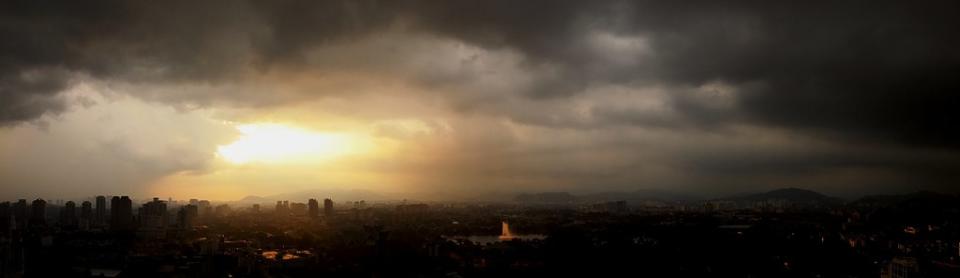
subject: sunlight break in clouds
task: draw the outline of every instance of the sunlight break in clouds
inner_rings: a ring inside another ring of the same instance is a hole
[[[219,146],[217,153],[231,163],[240,164],[252,162],[281,163],[296,162],[322,161],[346,154],[351,148],[350,139],[347,135],[339,134],[321,133],[278,124],[246,124],[235,127],[242,135],[239,139],[227,145]]]

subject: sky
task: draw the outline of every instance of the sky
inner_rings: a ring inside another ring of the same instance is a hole
[[[0,198],[71,198],[102,194],[226,200],[312,190],[363,190],[407,198],[452,199],[495,193],[566,191],[577,193],[652,190],[720,195],[797,186],[840,196],[931,190],[957,193],[960,176],[960,47],[958,1],[458,1],[402,0],[380,1],[9,1],[0,1]]]

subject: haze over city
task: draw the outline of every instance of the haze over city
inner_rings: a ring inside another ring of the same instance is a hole
[[[960,267],[960,1],[448,0],[0,0],[0,278],[335,277],[803,277],[958,278]]]
[[[913,6],[894,1],[769,2],[741,1],[313,1],[25,1],[1,1],[0,12],[0,188],[1,198],[84,198],[106,194],[227,200],[301,192],[372,192],[395,199],[458,200],[502,194],[567,191],[578,194],[648,190],[691,194],[708,198],[797,186],[842,197],[921,191],[956,192],[960,174],[957,79],[960,68],[957,5],[956,1],[924,1]]]

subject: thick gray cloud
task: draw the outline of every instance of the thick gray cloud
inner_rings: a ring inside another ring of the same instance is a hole
[[[62,71],[54,69],[55,70],[27,70],[17,73],[11,73],[0,78],[0,94],[5,99],[0,105],[0,124],[32,120],[50,110],[60,111],[64,109],[64,105],[57,95],[68,86],[68,79]]]
[[[329,90],[301,86],[288,92],[263,83],[289,81],[278,77],[302,73],[335,80],[341,72],[364,74],[372,79],[399,79],[409,86],[396,95],[440,102],[460,114],[500,117],[519,124],[558,130],[577,130],[595,142],[617,141],[618,129],[636,128],[697,136],[719,136],[705,142],[746,139],[725,134],[745,125],[830,142],[802,154],[795,143],[759,150],[741,149],[731,152],[707,149],[686,153],[682,147],[617,160],[624,173],[643,159],[670,160],[671,166],[704,177],[686,183],[708,182],[710,176],[743,176],[753,172],[782,176],[791,171],[802,173],[829,168],[894,172],[902,178],[895,183],[937,183],[941,189],[956,181],[959,162],[942,156],[956,153],[960,139],[959,119],[960,36],[955,36],[957,1],[834,1],[828,2],[728,1],[455,1],[391,1],[2,1],[0,12],[0,125],[9,125],[63,112],[69,106],[59,93],[78,80],[93,80],[130,86],[129,94],[170,104],[229,105],[245,107],[275,106],[332,96],[346,98],[363,93],[350,84]],[[548,165],[542,153],[513,152],[531,165]],[[652,147],[623,142],[623,155],[648,151]],[[610,182],[626,184],[646,181],[633,175]],[[606,152],[597,145],[572,151]],[[597,171],[584,171],[584,181],[596,176]],[[510,171],[534,172],[538,170],[518,166]],[[730,145],[716,143],[713,147],[723,149]]]
[[[960,116],[955,108],[960,102],[956,79],[960,70],[960,38],[954,35],[957,18],[952,11],[958,9],[956,1],[925,1],[921,3],[847,1],[815,3],[797,3],[742,1],[715,1],[670,3],[661,1],[638,1],[601,3],[527,1],[518,5],[485,1],[481,5],[476,3],[428,8],[423,23],[447,35],[489,46],[520,49],[534,63],[549,63],[566,66],[563,85],[535,94],[565,95],[579,90],[588,83],[621,83],[656,82],[677,85],[702,85],[719,79],[737,86],[750,85],[739,95],[738,109],[747,116],[744,120],[762,124],[817,129],[857,136],[859,140],[878,140],[902,143],[956,147],[960,134],[954,120]],[[634,65],[623,68],[595,64],[599,59],[582,44],[583,33],[594,30],[608,30],[617,34],[644,37],[653,53]],[[681,111],[706,121],[722,116],[679,98],[675,103]]]
[[[959,136],[953,125],[958,105],[956,79],[960,66],[960,39],[954,35],[956,1],[926,1],[914,4],[848,1],[820,3],[735,2],[585,1],[205,1],[130,2],[126,1],[5,1],[0,16],[0,71],[5,99],[1,112],[3,122],[26,120],[64,108],[53,96],[64,88],[71,73],[125,81],[176,82],[210,82],[246,76],[248,72],[298,64],[309,50],[374,34],[403,21],[413,29],[457,39],[480,47],[512,49],[523,53],[527,70],[536,71],[548,64],[558,77],[543,79],[515,94],[538,98],[573,95],[592,85],[652,83],[694,87],[720,79],[733,85],[761,84],[739,93],[738,108],[756,123],[818,129],[897,142],[954,146]],[[650,54],[620,57],[622,65],[609,61],[590,41],[593,32],[642,38]],[[721,116],[678,98],[677,109],[706,121]]]

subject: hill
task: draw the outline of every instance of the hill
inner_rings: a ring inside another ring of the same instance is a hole
[[[798,203],[821,202],[832,202],[836,199],[814,191],[797,188],[784,188],[762,193],[758,193],[734,197],[728,198],[726,199],[737,201],[753,201],[776,200],[783,200]]]

